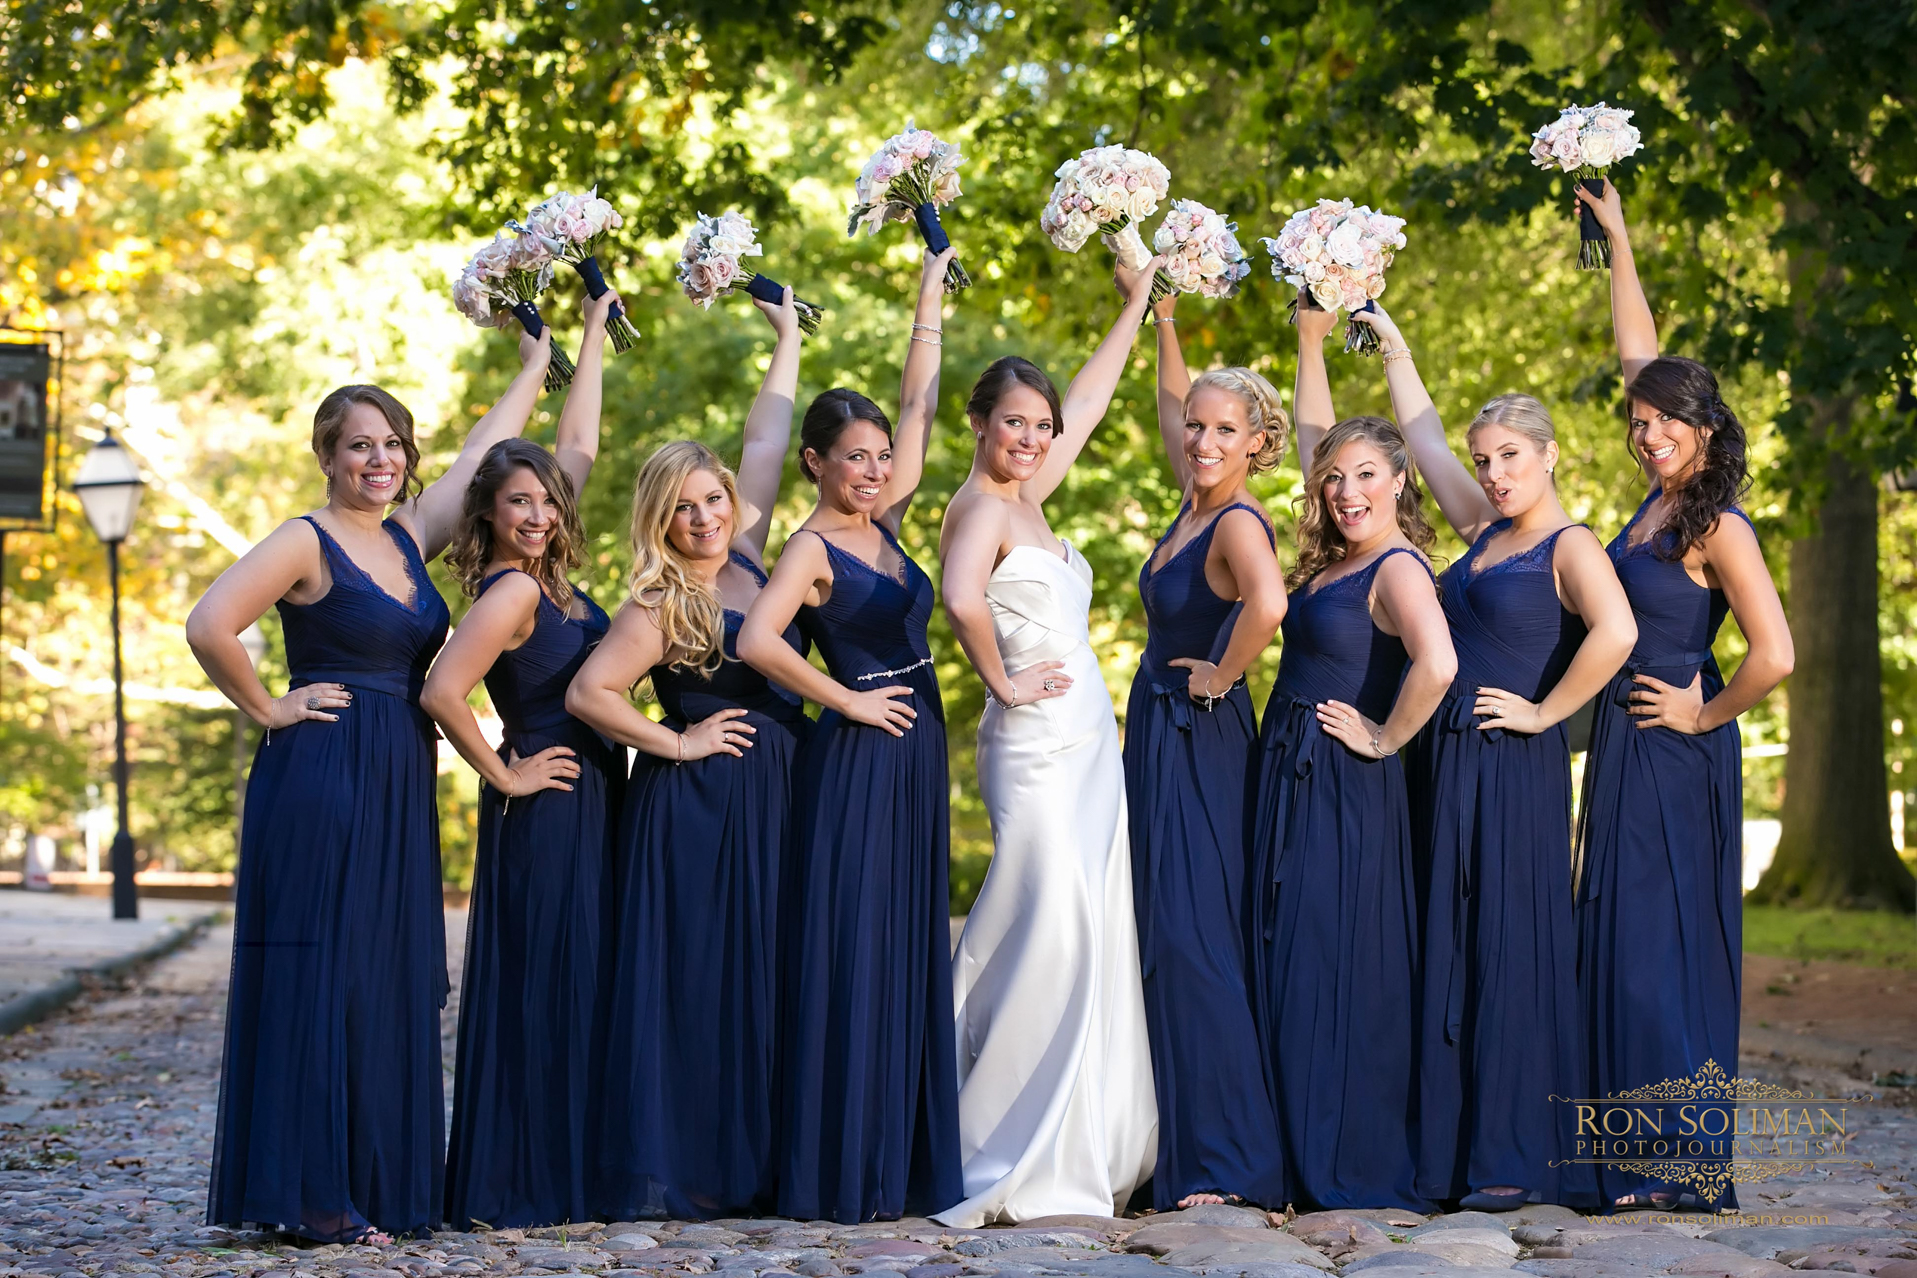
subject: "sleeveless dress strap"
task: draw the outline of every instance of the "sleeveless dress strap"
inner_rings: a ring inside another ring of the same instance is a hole
[[[1213,519],[1207,530],[1215,529],[1224,516],[1234,509],[1243,509],[1253,514],[1263,528],[1271,545],[1275,551],[1275,528],[1267,512],[1252,503],[1238,501],[1228,506]]]
[[[1430,565],[1421,554],[1409,547],[1401,546],[1393,546],[1380,555],[1365,569],[1359,575],[1374,577],[1383,564],[1391,557],[1401,554],[1410,555],[1435,583],[1435,578]]]
[[[530,576],[521,569],[513,567],[507,567],[482,579],[478,585],[475,594],[475,598],[482,596],[491,586],[504,577],[513,573]]]
[[[749,572],[762,588],[769,583],[769,578],[762,568],[749,557],[735,549],[729,549],[728,553],[730,561]]]

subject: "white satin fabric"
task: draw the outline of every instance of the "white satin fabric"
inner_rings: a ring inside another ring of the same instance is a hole
[[[994,830],[994,857],[953,959],[961,1150],[966,1200],[935,1217],[963,1229],[1057,1214],[1116,1215],[1155,1166],[1157,1119],[1134,917],[1120,744],[1113,707],[1087,633],[1093,574],[1082,556],[1067,544],[1064,560],[1039,547],[1018,546],[999,563],[986,588],[999,650],[1009,673],[1042,661],[1062,660],[1074,683],[1066,695],[1005,710],[989,699],[978,732],[979,787]]]

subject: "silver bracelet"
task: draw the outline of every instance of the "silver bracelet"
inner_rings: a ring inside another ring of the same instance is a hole
[[[1154,317],[1152,321],[1154,326],[1166,324],[1175,324],[1175,316]]]
[[[1400,347],[1385,351],[1381,354],[1381,363],[1388,363],[1396,359],[1410,360],[1412,355],[1408,348]]]
[[[1008,679],[1012,689],[1010,701],[998,698],[996,694],[992,694],[995,701],[1004,709],[1008,710],[1015,707],[1019,704],[1016,684]]]
[[[1381,759],[1393,756],[1398,753],[1397,749],[1388,752],[1383,750],[1380,743],[1381,733],[1373,735],[1370,739],[1370,745]]]
[[[938,347],[942,347],[942,341],[919,336],[915,332],[910,339],[913,342],[921,342]]]
[[[677,734],[678,756],[675,760],[675,766],[682,764],[685,760],[685,734],[682,732]]]
[[[942,327],[929,326],[913,322],[911,326],[913,330],[920,330],[935,333],[942,333]]]

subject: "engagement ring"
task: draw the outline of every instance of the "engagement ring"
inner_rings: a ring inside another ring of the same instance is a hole
[[[310,709],[315,709],[319,708],[320,704],[319,698],[310,696],[306,700],[306,706]]]
[[[1057,686],[1054,680],[1050,679],[1043,680],[1043,688],[1047,691],[1055,691]]]

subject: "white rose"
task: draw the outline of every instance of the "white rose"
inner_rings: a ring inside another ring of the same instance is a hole
[[[1585,165],[1603,169],[1613,163],[1616,157],[1616,137],[1606,130],[1596,129],[1587,132],[1581,139],[1581,147]]]
[[[1339,224],[1326,239],[1325,246],[1327,254],[1339,264],[1349,268],[1360,266],[1363,261],[1363,250],[1361,234],[1356,224],[1348,220]]]
[[[1208,251],[1199,257],[1197,265],[1200,272],[1207,276],[1215,276],[1223,272],[1226,264],[1224,258],[1215,251]]]

